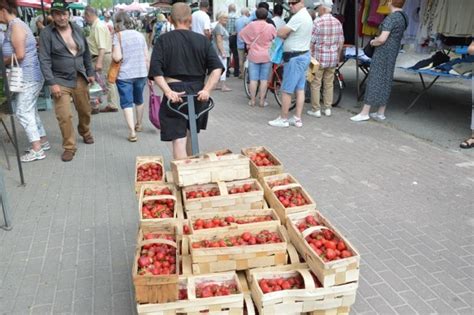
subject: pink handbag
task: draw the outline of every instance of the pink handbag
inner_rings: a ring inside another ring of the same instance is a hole
[[[149,89],[150,93],[149,100],[149,118],[151,123],[158,129],[160,129],[160,121],[159,114],[161,103],[161,96],[155,94],[152,86],[150,84]]]

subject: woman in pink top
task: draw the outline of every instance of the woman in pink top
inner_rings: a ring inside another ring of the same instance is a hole
[[[267,105],[265,100],[267,89],[267,82],[271,68],[271,64],[270,60],[269,51],[272,41],[276,36],[276,30],[274,26],[266,22],[268,11],[264,8],[259,8],[256,12],[257,19],[249,24],[241,31],[239,35],[246,44],[249,52],[247,57],[249,61],[250,92],[251,98],[248,105],[255,106],[256,100],[258,81],[260,81],[259,96],[259,103],[262,108]]]

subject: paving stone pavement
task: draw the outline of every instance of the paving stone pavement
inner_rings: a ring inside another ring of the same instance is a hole
[[[278,115],[278,109],[272,97],[267,108],[250,108],[241,90],[241,81],[232,78],[229,85],[235,90],[229,93],[215,92],[216,107],[210,115],[209,128],[200,138],[201,151],[229,148],[236,151],[245,146],[264,145],[270,147],[281,159],[286,169],[301,181],[317,202],[317,206],[354,244],[362,254],[360,287],[352,313],[357,314],[472,314],[474,310],[474,221],[473,217],[474,153],[448,150],[377,122],[357,124],[349,121],[350,113],[343,109],[334,108],[332,117],[315,118],[304,115],[304,128],[274,129],[265,123]],[[170,162],[170,147],[159,141],[159,136],[147,120],[137,143],[129,143],[122,113],[110,113],[93,116],[92,128],[96,144],[86,145],[78,139],[78,153],[71,163],[60,162],[61,138],[53,112],[41,112],[53,147],[45,160],[24,165],[27,186],[20,188],[16,167],[4,173],[12,210],[14,228],[11,232],[0,231],[0,314],[134,314],[131,270],[138,220],[137,203],[133,193],[134,163],[136,155],[162,155]],[[24,132],[19,130],[21,148],[26,146]]]

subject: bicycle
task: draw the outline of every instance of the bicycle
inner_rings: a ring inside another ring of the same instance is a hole
[[[269,79],[268,80],[268,91],[270,91],[274,94],[277,104],[281,107],[282,102],[281,99],[281,88],[283,73],[283,64],[273,64]],[[334,76],[334,91],[333,102],[332,106],[337,106],[340,101],[342,97],[342,91],[345,87],[344,79],[338,68],[336,68]],[[244,89],[247,96],[250,100],[250,93],[249,82],[250,84],[248,69],[248,60],[246,60],[244,66],[244,72],[243,77],[244,85]],[[310,84],[306,80],[305,91],[305,103],[311,103],[310,92]],[[293,110],[296,106],[296,100],[294,95],[292,96],[291,105],[289,110]],[[322,100],[322,92],[321,94],[321,102]],[[257,88],[258,91],[258,85]]]

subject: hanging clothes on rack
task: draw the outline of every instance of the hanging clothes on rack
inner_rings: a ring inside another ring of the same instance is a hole
[[[438,9],[438,21],[434,27],[436,32],[448,36],[456,36],[461,37],[468,36],[472,36],[474,32],[474,21],[473,17],[474,9],[474,1],[470,0],[460,0],[454,1],[444,0],[440,0],[441,4]]]
[[[358,1],[356,0],[346,0],[345,3],[343,14],[344,18],[343,29],[345,40],[345,44],[352,45],[356,44],[355,43],[355,1]]]
[[[368,19],[370,15],[370,9],[373,2],[375,4],[374,0],[365,0],[364,3],[362,17],[361,22],[362,20],[362,35],[372,36],[376,36],[378,33],[378,24],[377,26],[369,25],[368,20]],[[378,6],[378,1],[377,3],[377,8]]]
[[[402,44],[411,44],[415,43],[416,38],[417,34],[420,24],[420,12],[421,0],[411,0],[406,2],[402,10],[407,14],[408,18],[408,26],[405,32],[402,40]]]

